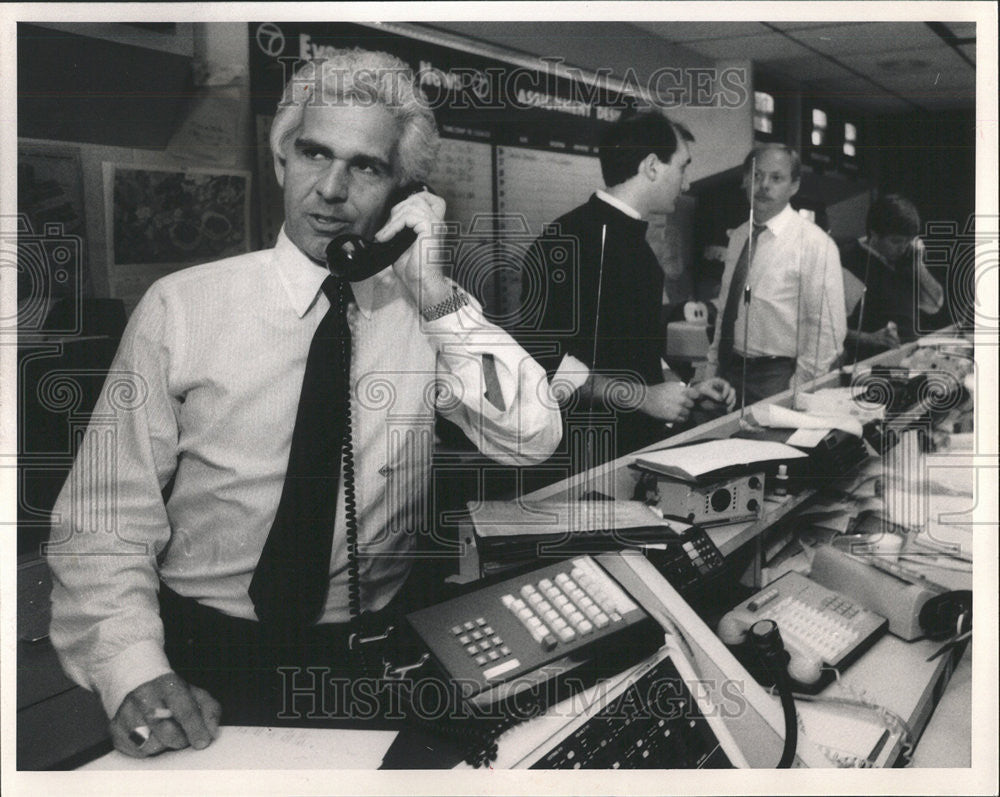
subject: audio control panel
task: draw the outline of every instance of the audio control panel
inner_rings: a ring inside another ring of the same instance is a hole
[[[759,516],[763,506],[765,483],[765,476],[763,472],[742,475],[716,481],[709,484],[691,483],[648,472],[641,472],[636,489],[636,499],[654,504],[665,514],[686,518],[688,522],[706,526],[716,525],[754,519]]]

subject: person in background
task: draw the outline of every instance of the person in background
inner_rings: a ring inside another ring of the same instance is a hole
[[[839,250],[844,273],[846,309],[849,314],[845,351],[846,357],[852,361],[863,359],[916,339],[921,313],[933,315],[943,306],[944,292],[924,263],[923,243],[919,237],[921,221],[918,211],[911,201],[898,194],[885,194],[874,201],[867,215],[867,236],[846,242]]]
[[[688,386],[672,375],[662,359],[665,336],[661,320],[664,273],[646,238],[650,213],[671,213],[687,182],[686,171],[692,159],[689,145],[694,139],[689,131],[659,113],[626,111],[610,128],[600,144],[599,159],[606,188],[593,194],[589,201],[557,219],[532,246],[523,264],[522,325],[513,333],[546,369],[564,408],[565,424],[607,424],[612,438],[598,451],[569,465],[574,473],[663,439],[671,432],[667,424],[684,424],[696,408],[706,408],[717,414],[732,408],[735,397],[728,383],[718,378]],[[568,241],[574,255],[564,257]]]
[[[560,441],[560,418],[544,372],[505,332],[486,321],[477,303],[455,285],[431,257],[446,203],[426,190],[394,200],[398,188],[423,180],[435,161],[437,126],[407,64],[385,53],[344,49],[303,67],[288,85],[271,130],[270,142],[286,218],[275,248],[186,269],[159,280],[145,294],[129,323],[85,441],[55,508],[48,558],[53,575],[51,639],[70,678],[100,695],[117,749],[140,758],[171,748],[208,746],[222,718],[240,725],[315,720],[285,690],[306,688],[312,666],[331,678],[351,679],[364,648],[351,640],[382,630],[410,606],[406,594],[430,476],[435,409],[457,423],[483,453],[505,464],[522,465],[546,459]],[[385,242],[408,227],[417,241],[382,273],[352,282],[334,277],[326,267],[326,249],[336,235],[348,232]]]
[[[837,246],[820,227],[798,214],[789,203],[799,190],[801,166],[797,151],[780,143],[757,146],[745,159],[743,184],[753,209],[752,218],[731,233],[720,291],[718,323],[708,355],[707,375],[723,377],[733,385],[739,398],[749,404],[814,379],[829,371],[840,355],[846,331],[843,282]]]

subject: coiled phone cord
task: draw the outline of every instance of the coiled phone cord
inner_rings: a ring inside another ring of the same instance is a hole
[[[351,622],[355,622],[360,618],[362,610],[361,601],[360,570],[358,555],[358,526],[353,437],[351,370],[351,338],[347,316],[348,294],[350,288],[343,281],[338,287],[338,310],[342,325],[340,338],[343,379],[345,422],[343,432],[342,463],[342,479],[344,487],[344,501],[348,580],[348,604]]]
[[[344,487],[344,504],[348,581],[348,605],[351,623],[360,627],[362,616],[361,585],[359,555],[356,474],[353,439],[352,389],[350,375],[351,339],[347,318],[348,288],[343,283],[338,290],[339,311],[343,326],[340,338],[341,360],[344,370],[343,379],[345,423],[343,433],[342,460],[342,479]],[[502,733],[522,718],[506,716],[493,721],[472,718],[467,722],[450,722],[425,718],[411,705],[407,714],[410,722],[453,740],[463,752],[464,760],[471,766],[479,768],[497,759],[498,748],[497,739]],[[369,661],[362,643],[357,650],[362,668],[367,671],[374,663]]]

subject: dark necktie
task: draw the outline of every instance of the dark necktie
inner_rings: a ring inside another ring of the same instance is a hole
[[[329,275],[321,286],[331,305],[315,332],[308,354],[283,489],[275,518],[257,565],[248,591],[259,619],[268,624],[303,627],[317,620],[324,606],[329,584],[329,569],[349,398],[351,339],[345,311],[352,295],[349,284]]]
[[[766,225],[752,224],[752,231],[739,256],[733,273],[719,327],[718,370],[718,375],[725,376],[732,362],[735,337],[735,326],[740,302],[745,289],[749,270],[749,250],[751,246],[756,253],[756,243],[761,233],[767,229]]]

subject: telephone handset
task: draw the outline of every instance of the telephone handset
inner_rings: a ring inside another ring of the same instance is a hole
[[[370,241],[354,233],[345,233],[337,236],[331,241],[326,250],[327,264],[330,271],[336,277],[354,282],[362,281],[389,267],[411,247],[417,238],[415,231],[406,227],[389,241],[381,242]],[[395,191],[388,200],[387,206],[391,208],[411,195],[429,189],[423,183],[411,183]]]

